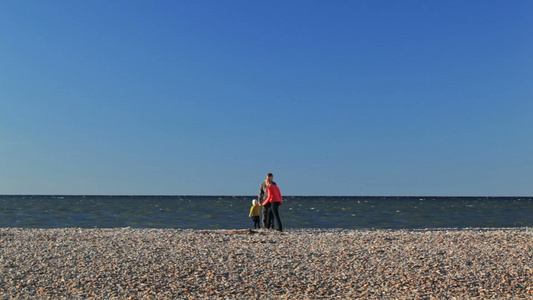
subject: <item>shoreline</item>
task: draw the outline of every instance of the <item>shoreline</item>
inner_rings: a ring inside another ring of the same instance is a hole
[[[263,230],[213,230],[126,228],[56,228],[50,229],[0,228],[0,298],[15,299],[196,299],[202,298],[219,299],[345,299],[350,298],[373,299],[497,299],[502,298],[533,299],[533,229],[528,227],[514,228],[448,228],[402,229],[290,229],[282,233]]]

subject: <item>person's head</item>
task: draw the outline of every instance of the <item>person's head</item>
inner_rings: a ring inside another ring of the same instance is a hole
[[[268,179],[269,179],[273,180],[274,176],[272,173],[268,173],[266,177]]]
[[[273,181],[272,179],[268,178],[265,180],[266,185],[268,186],[272,185]]]
[[[257,205],[257,201],[255,198],[253,201],[252,199],[252,204],[255,205]]]

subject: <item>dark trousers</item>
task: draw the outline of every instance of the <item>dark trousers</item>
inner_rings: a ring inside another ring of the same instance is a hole
[[[268,218],[269,208],[271,204],[270,203],[263,206],[262,207],[262,222],[263,228],[267,229],[271,228],[269,227],[271,226],[267,227],[267,223],[266,223]]]
[[[254,229],[257,229],[261,227],[260,224],[260,216],[253,216],[251,217],[253,222],[254,222]]]
[[[275,222],[276,224],[277,230],[282,231],[282,223],[279,214],[279,206],[282,204],[279,202],[273,202],[269,204],[269,206],[267,214],[266,228],[268,229],[271,225],[273,226]]]

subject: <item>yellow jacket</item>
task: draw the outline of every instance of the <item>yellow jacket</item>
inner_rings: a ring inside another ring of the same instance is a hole
[[[261,204],[255,204],[257,205],[252,205],[252,208],[251,206],[249,217],[255,216],[259,216],[260,214],[260,210]]]

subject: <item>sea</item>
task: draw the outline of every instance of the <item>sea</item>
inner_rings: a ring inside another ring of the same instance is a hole
[[[5,195],[0,197],[0,227],[37,228],[64,228],[68,227],[85,228],[163,228],[208,230],[217,229],[244,229],[253,228],[253,223],[248,216],[254,196],[103,196]],[[507,228],[520,227],[533,227],[533,197],[376,197],[354,196],[348,197],[326,196],[285,196],[279,213],[285,229],[297,228],[302,229],[310,228],[377,229]]]

